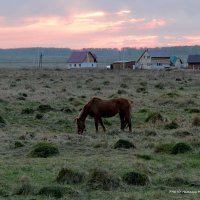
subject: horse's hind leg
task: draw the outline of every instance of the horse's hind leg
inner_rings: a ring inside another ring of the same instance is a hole
[[[124,114],[120,113],[119,113],[121,124],[121,130],[124,130],[125,126]]]
[[[131,119],[130,115],[126,115],[128,116],[125,116],[125,125],[128,125],[129,129],[129,132],[133,132],[132,131]]]
[[[106,129],[101,118],[99,118],[99,121],[102,127],[104,132],[106,131]]]

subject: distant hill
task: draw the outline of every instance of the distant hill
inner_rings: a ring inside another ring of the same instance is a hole
[[[57,63],[57,64],[61,63],[64,65],[69,57],[73,50],[68,48],[50,48],[35,47],[31,48],[27,48],[5,49],[0,49],[0,65],[7,63],[11,64],[14,63],[27,63],[23,66],[33,66],[37,65],[39,55],[42,53],[44,55],[43,59],[44,63]],[[93,48],[81,49],[87,51],[92,51],[98,57],[98,62],[102,63],[109,64],[115,61],[122,60],[137,60],[142,53],[146,48],[141,48],[139,49],[126,47],[120,50],[115,48]],[[165,52],[170,55],[175,55],[180,57],[186,62],[188,54],[200,54],[200,46],[178,46],[176,47],[171,47],[153,48],[149,48],[149,50],[160,50]]]

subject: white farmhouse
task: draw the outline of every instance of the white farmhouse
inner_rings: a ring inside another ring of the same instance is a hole
[[[91,51],[86,52],[88,51],[75,51],[77,52],[73,52],[70,57],[67,61],[67,67],[68,69],[73,68],[93,68],[97,67],[97,59],[96,55],[90,52]]]

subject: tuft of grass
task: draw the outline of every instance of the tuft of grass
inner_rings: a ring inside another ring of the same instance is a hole
[[[44,195],[50,197],[58,198],[62,198],[64,196],[65,192],[65,187],[61,186],[44,186],[46,187],[42,187],[39,191],[38,194],[40,195]]]
[[[167,130],[173,129],[177,129],[179,126],[176,122],[172,121],[171,123],[167,124],[166,124],[164,128]]]
[[[36,117],[34,118],[39,120],[43,118],[45,116],[43,114],[39,113],[38,113],[34,116]]]
[[[146,160],[151,160],[152,159],[150,155],[146,155],[138,154],[136,155],[137,157],[138,158]]]
[[[169,92],[171,93],[167,93],[167,96],[171,98],[174,98],[179,97],[179,94],[178,94],[174,92]]]
[[[127,94],[127,91],[122,89],[119,89],[117,92],[117,94],[123,95],[121,94]]]
[[[141,88],[137,88],[136,91],[136,92],[141,93],[146,93],[147,92],[145,87],[139,87]]]
[[[128,85],[124,83],[123,83],[119,86],[122,88],[128,88]]]
[[[72,169],[62,168],[59,173],[56,179],[56,182],[61,183],[73,184],[77,184],[81,183],[85,181],[86,175],[84,173],[73,170]]]
[[[189,181],[185,178],[176,176],[174,177],[175,176],[171,177],[170,177],[165,180],[164,179],[164,183],[168,186],[173,187],[178,187],[182,186],[189,185]]]
[[[157,112],[153,112],[152,114],[151,112],[145,120],[145,122],[149,122],[149,121],[153,123],[157,123],[155,122],[159,121],[163,122],[164,121],[164,117],[159,113]]]
[[[200,126],[200,117],[199,116],[195,116],[192,121],[192,126]]]
[[[110,190],[117,188],[120,186],[120,179],[112,174],[106,171],[101,170],[97,169],[95,169],[91,171],[88,178],[87,184],[91,189],[95,189]]]
[[[187,111],[185,112],[192,113],[200,113],[200,109],[196,108],[187,108],[183,110]]]
[[[128,172],[123,175],[122,180],[129,185],[133,185],[144,186],[148,184],[149,182],[149,177],[145,174],[133,171],[134,172]]]
[[[19,181],[17,188],[15,188],[14,195],[27,195],[32,194],[34,193],[34,189],[31,183],[30,178],[26,176],[22,176]]]
[[[50,143],[42,142],[43,143],[39,143],[34,146],[33,149],[30,154],[31,157],[38,157],[45,158],[59,154],[59,150],[58,149],[54,144]]]
[[[172,151],[172,149],[174,145],[173,143],[162,143],[158,145],[157,145],[155,149],[155,152],[158,153],[169,153],[169,155]]]
[[[26,146],[20,141],[15,141],[14,144],[14,148],[20,148]]]
[[[160,90],[164,89],[164,84],[162,83],[157,83],[155,86],[155,88],[162,89]]]
[[[175,144],[172,149],[171,152],[171,154],[175,154],[184,153],[191,151],[193,149],[190,147],[191,146],[185,143],[181,142],[176,144]]]
[[[121,139],[120,139],[115,143],[114,148],[114,149],[121,148],[129,149],[130,148],[135,148],[135,145],[129,141]]]
[[[193,135],[193,134],[187,131],[178,131],[174,133],[174,136],[183,137],[189,136]]]
[[[47,112],[53,110],[53,109],[50,105],[46,104],[43,104],[39,105],[39,106],[37,110],[41,112]]]
[[[34,113],[34,109],[30,108],[24,108],[26,109],[22,109],[21,114],[33,114]]]
[[[0,128],[3,127],[5,127],[6,123],[6,122],[2,116],[0,116]]]

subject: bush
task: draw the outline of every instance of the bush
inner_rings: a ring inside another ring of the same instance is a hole
[[[88,186],[93,189],[98,189],[109,190],[114,189],[120,186],[120,179],[109,173],[108,172],[96,169],[89,174],[89,177],[87,183]]]
[[[188,144],[184,143],[178,143],[174,145],[171,152],[173,154],[185,153],[192,150],[190,146]]]
[[[147,175],[145,174],[140,173],[136,172],[129,172],[125,174],[124,174],[122,178],[122,180],[126,183],[130,185],[137,185],[144,186],[148,184],[149,183],[149,179]]]
[[[196,116],[197,117],[194,117],[192,122],[192,126],[200,126],[200,117]]]
[[[130,148],[135,148],[134,144],[126,140],[121,139],[117,141],[114,146],[114,149],[121,148],[129,149]]]
[[[175,122],[173,120],[171,123],[167,124],[166,124],[164,128],[168,130],[172,129],[176,129],[180,126]]]
[[[155,122],[159,121],[163,122],[164,120],[163,116],[159,113],[157,112],[153,112],[155,113],[150,113],[146,119],[145,118],[145,122],[147,122],[151,121],[153,123],[157,123]]]
[[[65,187],[59,186],[46,186],[40,189],[38,194],[41,195],[45,195],[49,197],[62,198],[64,196],[65,192]]]
[[[56,179],[57,182],[60,183],[75,184],[81,183],[85,181],[85,177],[86,177],[84,173],[78,172],[70,169],[64,168],[59,172],[59,173]]]
[[[54,144],[50,143],[47,143],[43,142],[45,143],[40,143],[36,144],[30,154],[31,157],[40,157],[45,158],[55,155],[59,154],[59,150],[58,149]]]

